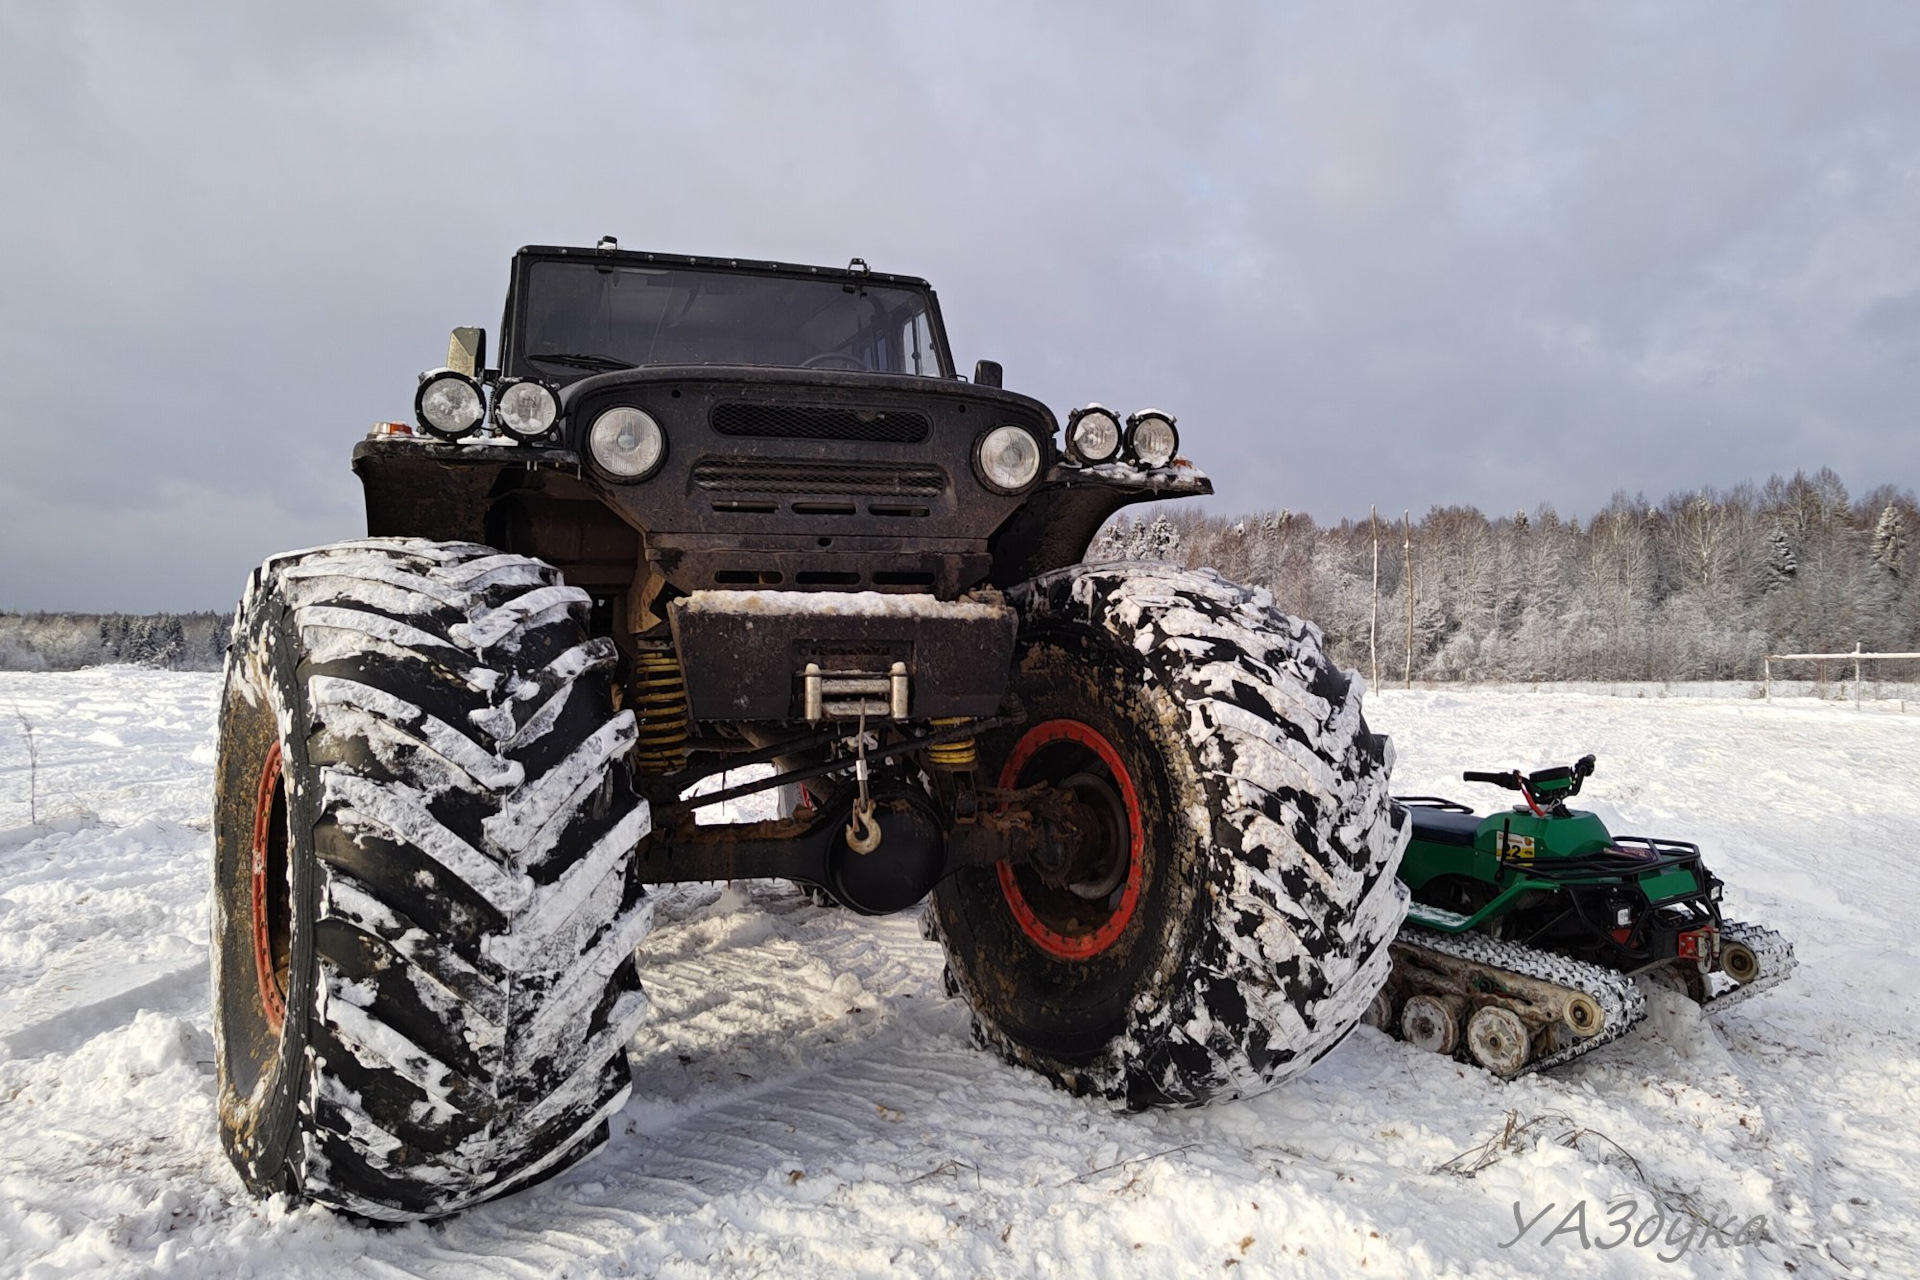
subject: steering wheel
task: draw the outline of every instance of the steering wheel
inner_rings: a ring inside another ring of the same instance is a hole
[[[851,371],[870,372],[871,368],[866,362],[855,356],[841,352],[822,352],[802,361],[800,367],[809,369],[830,368],[839,368]]]

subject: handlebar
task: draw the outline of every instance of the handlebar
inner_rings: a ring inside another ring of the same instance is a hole
[[[1521,792],[1529,807],[1537,813],[1541,811],[1537,795],[1544,795],[1548,805],[1558,805],[1566,798],[1579,794],[1585,779],[1595,772],[1595,757],[1589,753],[1571,766],[1556,766],[1526,774],[1516,770],[1498,772],[1469,770],[1463,773],[1463,780],[1489,784]]]

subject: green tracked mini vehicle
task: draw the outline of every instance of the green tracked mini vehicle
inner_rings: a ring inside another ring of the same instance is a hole
[[[1572,764],[1524,773],[1467,771],[1463,779],[1519,791],[1523,803],[1485,816],[1456,801],[1430,796],[1395,797],[1409,815],[1412,837],[1399,873],[1414,897],[1406,923],[1394,944],[1394,974],[1369,1013],[1371,1023],[1421,1047],[1465,1058],[1504,1078],[1571,1060],[1622,1035],[1646,1015],[1645,999],[1632,980],[1641,976],[1675,987],[1703,1006],[1719,1008],[1782,982],[1795,965],[1791,945],[1770,930],[1722,918],[1722,882],[1704,867],[1698,846],[1683,841],[1612,834],[1596,814],[1566,807],[1596,768],[1593,755]]]

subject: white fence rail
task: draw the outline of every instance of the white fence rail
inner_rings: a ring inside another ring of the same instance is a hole
[[[1861,662],[1880,660],[1920,660],[1920,652],[1887,653],[1865,652],[1858,645],[1852,652],[1776,654],[1767,655],[1764,668],[1765,698],[1771,699],[1772,664],[1777,661],[1840,661],[1851,660],[1853,664],[1853,691],[1855,704],[1859,703],[1859,690],[1862,677]]]

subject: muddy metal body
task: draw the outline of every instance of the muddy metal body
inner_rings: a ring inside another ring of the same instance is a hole
[[[1210,483],[1187,466],[1082,465],[1059,446],[1056,417],[1039,400],[954,376],[934,293],[922,280],[879,273],[601,250],[528,248],[515,257],[498,370],[473,370],[484,381],[536,377],[556,389],[561,413],[552,432],[533,444],[494,433],[451,442],[420,434],[377,433],[355,447],[353,465],[365,488],[368,534],[472,542],[546,561],[593,598],[592,629],[618,645],[630,702],[664,745],[639,781],[656,814],[643,875],[658,882],[762,874],[823,885],[860,910],[898,910],[957,867],[1048,856],[1070,862],[1077,827],[1071,805],[1053,797],[1000,797],[985,820],[978,783],[964,768],[936,770],[933,790],[907,777],[930,750],[954,764],[979,733],[1018,722],[1022,711],[1007,695],[1017,621],[1000,590],[1080,559],[1106,518],[1128,503],[1211,493]],[[714,279],[837,281],[846,292],[880,287],[924,300],[928,374],[687,362],[612,369],[557,366],[530,350],[527,279],[542,263],[618,270],[695,269]],[[690,784],[749,763],[774,764],[778,773],[728,794],[806,783],[810,805],[773,823],[701,826],[680,796]],[[600,416],[619,406],[645,411],[665,432],[665,458],[643,479],[622,478],[597,465],[587,435]],[[1037,480],[1018,493],[985,482],[976,459],[985,432],[1010,423],[1030,431],[1044,450]],[[864,728],[884,854],[850,856],[843,834],[854,798],[847,741]]]
[[[1366,727],[1358,679],[1329,660],[1317,627],[1279,612],[1267,592],[1162,561],[1082,561],[1100,524],[1126,503],[1210,493],[1166,412],[1083,405],[1059,420],[1039,401],[1004,390],[994,362],[957,376],[934,295],[923,281],[880,273],[623,252],[610,238],[591,249],[527,248],[515,256],[497,364],[479,328],[454,329],[445,361],[413,389],[414,423],[377,423],[352,458],[365,490],[369,535],[268,557],[247,579],[223,675],[212,889],[216,1080],[222,1141],[245,1186],[384,1222],[438,1218],[558,1175],[615,1138],[649,1004],[641,985],[658,882],[785,879],[865,914],[917,904],[977,1043],[1062,1088],[1134,1109],[1251,1097],[1304,1071],[1341,1043],[1388,976],[1406,892],[1394,877],[1406,820],[1388,795],[1389,743]]]

